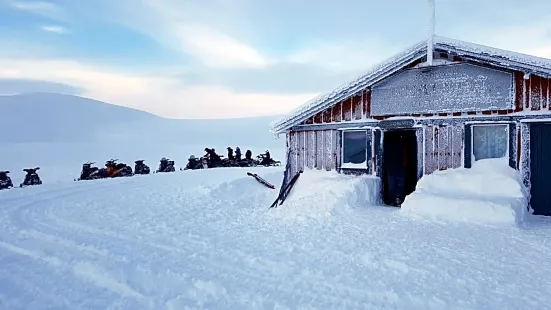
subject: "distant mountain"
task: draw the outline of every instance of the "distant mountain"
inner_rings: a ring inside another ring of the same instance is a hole
[[[32,93],[9,96],[0,96],[0,114],[5,131],[0,137],[0,142],[67,142],[90,141],[97,139],[96,133],[103,127],[128,122],[149,122],[160,118],[152,114],[142,111],[109,104],[102,102],[77,96],[47,93]]]
[[[3,119],[2,123],[3,131],[0,135],[0,143],[53,143],[90,142],[113,143],[120,141],[135,143],[153,143],[211,145],[231,145],[246,144],[267,146],[282,144],[281,140],[275,142],[269,131],[269,124],[279,116],[236,119],[202,120],[185,120],[167,119],[142,111],[77,96],[48,93],[31,93],[9,96],[0,96],[0,115]]]

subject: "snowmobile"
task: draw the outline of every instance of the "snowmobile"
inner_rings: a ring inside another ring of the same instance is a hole
[[[159,168],[156,172],[158,173],[161,172],[173,172],[175,171],[174,162],[173,160],[170,160],[163,157],[160,161]]]
[[[191,155],[188,160],[188,163],[184,169],[185,170],[192,170],[203,169],[208,167],[206,163],[206,159],[202,157],[203,158],[197,158],[193,155]]]
[[[26,173],[23,183],[20,184],[20,187],[37,185],[41,185],[42,183],[41,179],[40,178],[37,173],[37,172],[40,168],[41,167],[37,167],[35,168],[31,168],[23,169]]]
[[[123,177],[132,176],[133,172],[131,167],[123,163],[119,163],[115,162],[119,159],[112,159],[107,161],[105,165],[107,172],[107,176],[112,178],[117,177]]]
[[[281,162],[280,161],[276,161],[272,158],[270,158],[266,164],[265,159],[265,154],[259,154],[254,162],[255,167],[256,166],[260,166],[260,165],[268,167],[271,166],[280,166],[281,164]]]
[[[0,171],[0,190],[5,189],[7,189],[14,186],[13,185],[11,178],[7,175],[11,172],[9,171]]]
[[[87,162],[82,165],[81,175],[77,180],[79,181],[84,180],[88,180],[97,179],[101,178],[101,174],[99,172],[100,169],[97,167],[93,167],[94,162]]]
[[[136,160],[135,163],[134,173],[137,174],[149,174],[150,172],[150,167],[145,164],[144,165],[144,160]]]
[[[168,165],[166,169],[164,170],[167,172],[175,172],[175,161],[173,160],[169,160],[168,163]]]
[[[234,165],[237,167],[252,167],[256,166],[255,161],[251,159],[242,159],[240,160],[235,162]]]

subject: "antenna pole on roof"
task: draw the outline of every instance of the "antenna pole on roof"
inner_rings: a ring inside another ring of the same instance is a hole
[[[428,0],[429,4],[430,13],[429,32],[427,42],[427,62],[429,66],[433,66],[433,47],[434,43],[435,27],[435,0]]]

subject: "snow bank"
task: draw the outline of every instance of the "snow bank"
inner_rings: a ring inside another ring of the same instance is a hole
[[[401,207],[401,213],[412,215],[420,215],[447,220],[466,222],[474,222],[482,224],[498,224],[502,225],[517,224],[523,221],[528,201],[528,194],[517,171],[509,167],[507,158],[501,158],[476,161],[471,169],[460,168],[443,171],[438,171],[422,177],[418,183],[416,191],[407,197]]]
[[[218,201],[230,201],[243,208],[250,207],[256,209],[261,209],[265,211],[269,206],[273,200],[275,200],[279,192],[279,187],[283,177],[283,167],[278,167],[268,168],[264,167],[245,170],[241,168],[227,168],[233,169],[242,173],[242,177],[236,177],[213,187],[209,196]],[[262,178],[276,187],[276,189],[271,189],[256,181],[253,177],[245,175],[247,171],[255,173]]]
[[[381,204],[380,191],[380,178],[369,176],[357,176],[340,174],[334,171],[331,172],[306,169],[298,180],[285,202],[275,210],[274,215],[277,217],[295,219],[301,221],[307,218],[319,218],[330,217],[336,212],[345,212],[352,207],[363,207]]]

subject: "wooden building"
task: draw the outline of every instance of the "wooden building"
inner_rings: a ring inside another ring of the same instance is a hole
[[[274,124],[272,130],[276,134],[286,134],[287,162],[286,177],[304,169],[336,170],[342,173],[370,174],[383,178],[383,184],[388,183],[387,170],[400,161],[398,153],[406,151],[408,160],[405,165],[408,193],[413,190],[418,179],[437,170],[461,167],[470,168],[474,161],[487,158],[508,157],[510,166],[520,171],[531,194],[530,204],[535,214],[551,215],[551,195],[547,194],[547,177],[551,175],[551,60],[512,52],[442,37],[435,35],[431,47],[424,41],[378,65],[352,82],[308,102]],[[427,63],[428,49],[432,49],[432,65]]]

